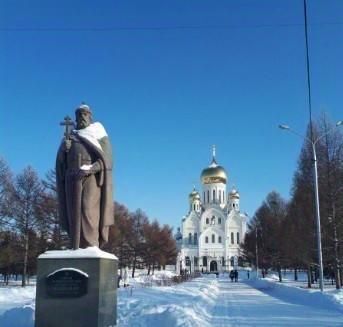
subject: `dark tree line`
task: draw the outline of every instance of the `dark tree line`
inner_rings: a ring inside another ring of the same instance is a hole
[[[271,269],[279,271],[279,277],[281,282],[281,268],[294,269],[295,280],[299,269],[306,270],[308,274],[308,287],[318,278],[318,260],[315,207],[312,145],[305,140],[298,160],[298,165],[294,175],[290,201],[286,202],[277,192],[271,192],[256,212],[249,225],[243,249],[246,257],[252,264],[256,265],[256,247],[257,249],[258,267],[264,271]],[[343,255],[342,247],[343,243],[343,136],[341,131],[330,123],[327,118],[324,116],[313,124],[313,140],[320,138],[316,145],[318,170],[323,262],[324,268],[324,275],[335,280],[337,289],[341,287],[343,271],[342,267]],[[310,137],[310,128],[308,128],[307,137]]]
[[[153,273],[155,269],[165,268],[166,264],[175,264],[176,256],[176,244],[173,237],[172,228],[167,225],[161,226],[156,219],[150,223],[147,216],[140,208],[131,214],[126,207],[115,202],[115,225],[110,228],[109,241],[105,249],[113,253],[119,258],[119,269],[126,267],[132,268],[132,277],[134,277],[137,268],[141,269],[144,268],[148,269],[148,274]]]
[[[36,266],[37,256],[47,250],[64,249],[69,248],[69,238],[61,228],[59,223],[57,193],[56,194],[55,172],[50,170],[42,181],[35,170],[29,166],[17,175],[14,175],[5,160],[0,157],[0,272],[8,284],[9,275],[22,276],[22,286],[26,285],[28,277],[36,274]],[[156,220],[151,223],[145,213],[139,209],[134,212],[129,212],[127,208],[119,203],[115,203],[115,225],[111,227],[109,242],[104,249],[118,256],[120,268],[128,266],[132,268],[133,276],[136,268],[147,268],[149,273],[157,268],[163,267],[167,264],[175,263],[176,247],[171,228],[167,225],[161,226]]]

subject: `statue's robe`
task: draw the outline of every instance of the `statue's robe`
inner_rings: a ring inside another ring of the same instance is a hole
[[[110,142],[104,127],[100,123],[96,122],[83,129],[73,131],[71,135],[71,148],[66,153],[65,142],[62,142],[57,154],[56,165],[56,172],[57,188],[59,204],[59,214],[62,228],[67,231],[71,239],[73,248],[85,248],[89,246],[101,246],[108,241],[108,236],[109,226],[114,224],[114,220],[112,190],[112,154]],[[100,170],[97,173],[88,175],[80,179],[77,174],[81,166],[86,168],[93,164]]]

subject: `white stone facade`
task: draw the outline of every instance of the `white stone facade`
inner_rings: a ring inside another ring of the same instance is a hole
[[[200,271],[205,272],[219,272],[228,271],[235,268],[240,265],[240,243],[244,242],[244,238],[246,231],[246,223],[248,219],[247,215],[240,212],[240,196],[237,190],[234,188],[227,194],[227,175],[223,167],[219,166],[216,162],[214,152],[212,162],[201,174],[202,191],[199,193],[194,189],[189,195],[189,212],[182,220],[181,231],[179,230],[175,237],[178,245],[177,269],[187,269],[188,272]]]

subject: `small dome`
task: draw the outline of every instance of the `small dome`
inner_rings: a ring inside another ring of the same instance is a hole
[[[214,158],[213,158],[212,162],[209,167],[204,169],[201,174],[201,180],[202,184],[221,183],[227,184],[227,175],[225,169],[217,164]]]
[[[194,188],[193,190],[189,195],[189,196],[190,201],[197,200],[195,199],[199,200],[201,199],[200,196],[199,192]]]
[[[239,192],[234,188],[230,191],[229,196],[231,199],[239,199],[240,197]]]

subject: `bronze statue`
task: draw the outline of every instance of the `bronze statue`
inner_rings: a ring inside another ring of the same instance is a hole
[[[82,104],[76,110],[76,129],[70,130],[73,123],[68,116],[62,124],[66,127],[65,136],[58,150],[56,162],[56,174],[59,205],[59,212],[62,228],[66,230],[71,240],[73,249],[84,248],[91,246],[101,246],[108,241],[109,226],[114,224],[112,189],[112,153],[109,138],[103,126],[98,122],[92,123],[92,113],[89,106]]]

